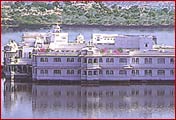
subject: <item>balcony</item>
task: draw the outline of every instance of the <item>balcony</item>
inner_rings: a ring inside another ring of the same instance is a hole
[[[126,69],[132,69],[134,67],[130,65],[124,65],[123,68]]]
[[[100,63],[82,63],[81,66],[81,68],[92,69],[97,69],[101,68],[99,64]]]

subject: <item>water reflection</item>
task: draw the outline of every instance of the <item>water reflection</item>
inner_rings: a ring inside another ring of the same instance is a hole
[[[41,118],[45,117],[50,118],[96,118],[153,118],[157,117],[167,118],[174,117],[174,85],[127,85],[105,86],[90,86],[68,85],[44,85],[24,83],[13,83],[6,82],[4,85],[4,107],[7,116],[16,110],[16,102],[23,104],[25,107],[25,103],[22,101],[30,101],[32,109],[30,118]],[[27,116],[23,116],[24,118]],[[27,111],[30,112],[30,110]]]

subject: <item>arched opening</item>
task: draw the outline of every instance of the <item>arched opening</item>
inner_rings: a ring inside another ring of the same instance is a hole
[[[19,50],[19,58],[22,58],[22,50]]]
[[[29,53],[29,59],[33,58],[32,57],[32,55],[30,51]]]

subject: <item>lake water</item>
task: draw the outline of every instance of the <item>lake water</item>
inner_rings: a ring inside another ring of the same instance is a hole
[[[13,83],[3,82],[6,80],[1,80],[2,84],[1,88],[2,94],[2,118],[174,118],[174,85],[124,85],[94,86],[66,85],[44,85],[24,83]],[[114,33],[118,34],[139,35],[155,35],[158,40],[158,44],[163,44],[170,45],[174,46],[174,28],[132,28],[100,27],[93,27],[73,26],[71,27],[69,26],[61,28],[63,32],[68,32],[70,41],[74,40],[79,33],[83,34],[86,40],[91,40],[91,33]],[[1,46],[5,45],[9,39],[13,39],[19,42],[21,39],[22,32],[14,32],[2,33],[2,41]],[[45,32],[49,31],[47,28],[42,30],[29,30],[27,31]],[[12,88],[15,87],[15,90]]]
[[[19,83],[11,83],[7,82],[2,85],[2,103],[2,117],[5,118],[174,118],[174,85],[111,85],[91,86],[69,85],[43,85],[39,84]],[[14,86],[15,90],[12,90]]]
[[[84,36],[87,41],[91,39],[91,35],[94,33],[114,34],[131,35],[152,35],[156,36],[158,40],[158,44],[174,45],[174,28],[165,28],[161,27],[155,28],[148,28],[144,27],[142,28],[138,28],[116,27],[108,27],[98,26],[94,27],[94,26],[89,27],[79,26],[63,26],[62,28],[62,32],[67,32],[69,35],[69,40],[71,41],[75,40],[76,36],[80,34],[79,33],[83,34]],[[21,41],[21,36],[23,32],[47,32],[50,30],[48,29],[42,29],[38,30],[29,30],[14,32],[3,33],[2,36],[2,43],[3,45],[7,43],[9,39],[12,39],[18,41],[18,42]]]

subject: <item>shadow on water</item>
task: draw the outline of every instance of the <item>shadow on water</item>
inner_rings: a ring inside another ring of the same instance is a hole
[[[151,84],[143,85],[128,84],[118,85],[109,85],[89,86],[58,84],[57,85],[51,84],[46,84],[24,83],[4,82],[4,88],[3,92],[4,100],[3,117],[11,117],[24,118],[28,117],[33,118],[174,118],[174,85],[155,85]],[[23,110],[24,106],[27,106],[32,109],[26,109],[22,115],[20,110]]]

